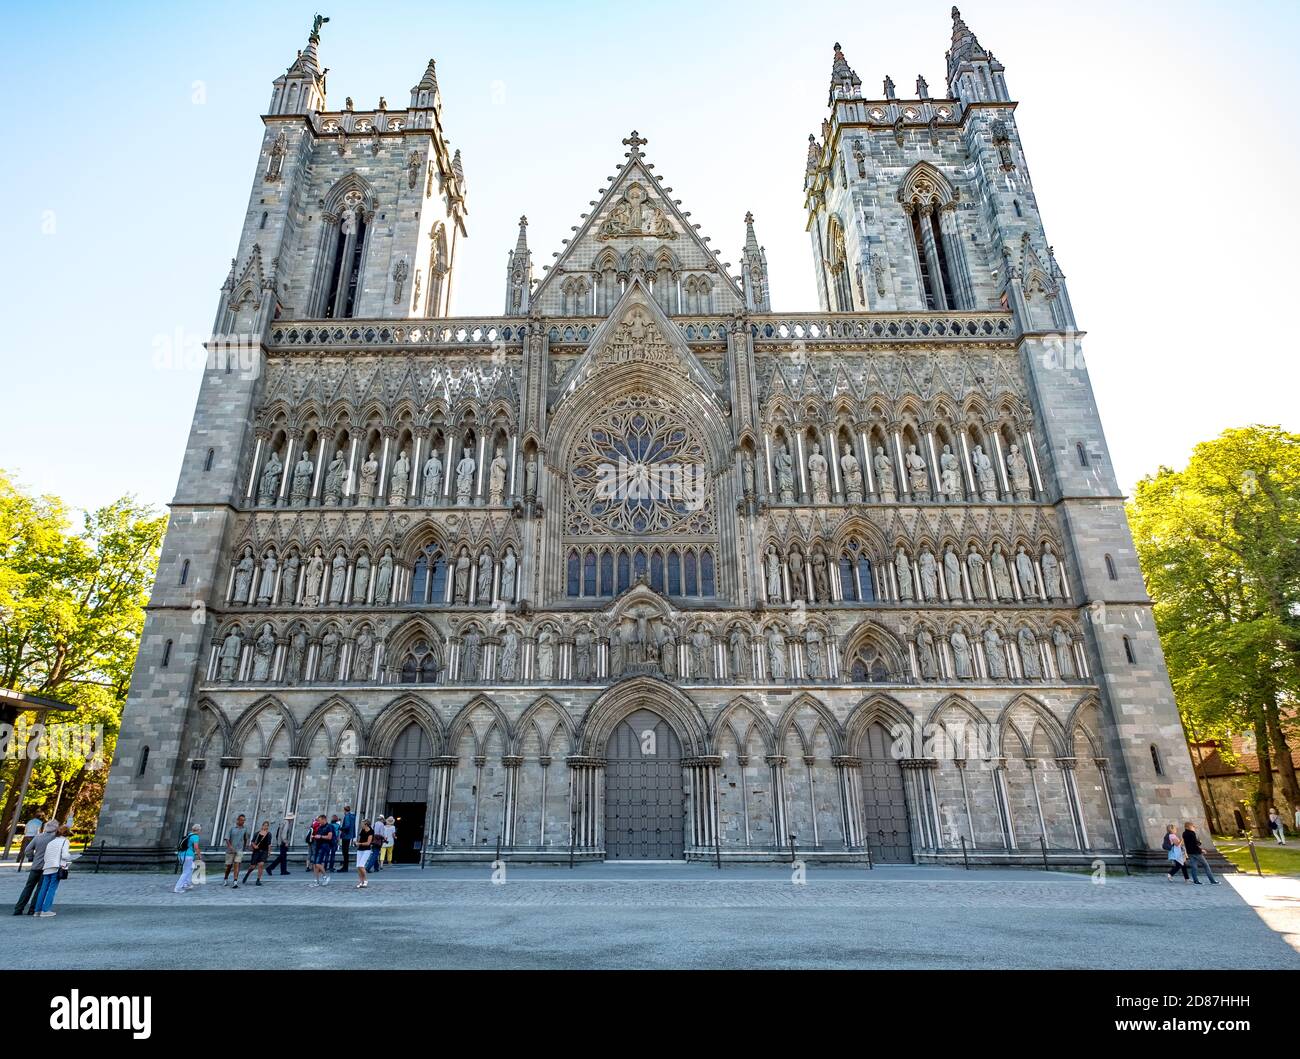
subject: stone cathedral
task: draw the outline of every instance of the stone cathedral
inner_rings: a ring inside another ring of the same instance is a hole
[[[807,143],[803,200],[820,305],[810,312],[778,312],[754,218],[746,216],[738,268],[721,259],[654,167],[638,132],[622,140],[623,160],[548,267],[535,269],[525,218],[509,255],[497,315],[450,316],[459,244],[469,236],[466,160],[448,146],[436,68],[431,60],[403,106],[327,106],[319,17],[305,47],[274,85],[237,251],[226,279],[98,832],[110,848],[170,850],[189,821],[219,837],[238,814],[289,826],[298,852],[308,818],[343,809],[399,817],[397,860],[766,859],[1079,864],[1157,848],[1166,823],[1202,816],[1191,766],[1083,357],[1065,278],[1045,235],[1004,72],[954,9],[943,91],[867,91],[837,43],[823,122]]]

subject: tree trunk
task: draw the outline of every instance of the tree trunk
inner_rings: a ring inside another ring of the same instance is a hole
[[[1277,765],[1280,775],[1283,796],[1289,804],[1293,814],[1300,806],[1300,786],[1291,750],[1281,725],[1277,703],[1275,698],[1264,706],[1271,746],[1274,748]]]
[[[1268,834],[1268,811],[1273,805],[1273,789],[1274,785],[1266,719],[1262,708],[1256,707],[1252,711],[1258,763],[1258,782],[1252,805],[1257,826],[1261,835]]]

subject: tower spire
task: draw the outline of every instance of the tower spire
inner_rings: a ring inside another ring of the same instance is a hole
[[[746,238],[741,257],[742,263],[742,283],[746,308],[755,312],[771,312],[768,268],[764,249],[759,244],[756,237],[752,211],[745,214]]]
[[[842,50],[840,43],[836,42],[834,46],[834,54],[828,101],[828,105],[833,105],[836,98],[861,98],[861,80],[848,63]]]
[[[531,254],[527,242],[527,217],[522,215],[519,219],[519,230],[515,248],[508,255],[506,298],[505,311],[507,315],[526,315],[529,310],[532,284],[532,267]]]
[[[273,82],[273,96],[268,113],[272,115],[306,114],[325,109],[325,76],[328,71],[320,66],[318,51],[321,26],[330,19],[317,13],[313,21],[306,48],[298,52],[294,61],[285,73]]]
[[[1004,67],[982,45],[964,21],[958,8],[954,6],[951,10],[953,24],[951,44],[947,53],[947,77],[951,96],[966,102],[1010,101],[1004,78]]]

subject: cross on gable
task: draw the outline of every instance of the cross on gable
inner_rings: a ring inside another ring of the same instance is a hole
[[[639,137],[638,131],[632,130],[630,137],[622,139],[623,145],[630,146],[634,153],[640,153],[640,147],[646,145],[649,140]]]

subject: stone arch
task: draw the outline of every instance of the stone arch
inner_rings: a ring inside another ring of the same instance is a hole
[[[350,727],[360,739],[365,737],[366,727],[357,708],[351,701],[340,695],[331,695],[312,709],[299,728],[298,745],[297,753],[306,753],[306,748],[311,745],[319,728],[325,726],[325,718],[333,710],[342,710],[348,721],[338,734],[339,738]],[[337,747],[337,737],[333,741]]]
[[[943,207],[955,203],[957,194],[951,183],[933,164],[922,160],[913,166],[903,178],[898,193],[898,200],[903,203],[918,203]]]
[[[817,717],[819,722],[825,729],[830,740],[832,753],[837,755],[843,753],[844,739],[843,727],[828,706],[810,694],[802,693],[789,703],[775,726],[774,737],[774,746],[780,747],[792,728],[799,731],[801,742],[804,742],[810,733],[803,732],[795,722],[799,713],[805,709],[811,710]]]
[[[697,756],[708,751],[711,746],[708,723],[698,705],[675,686],[657,677],[639,676],[626,679],[610,687],[593,702],[584,715],[578,727],[578,752],[585,755],[602,756],[609,738],[620,720],[639,709],[649,709],[662,716],[673,727],[686,756]]]
[[[467,731],[472,735],[475,745],[486,744],[494,728],[499,732],[504,754],[513,752],[516,739],[516,733],[508,718],[497,703],[485,694],[480,693],[473,696],[457,713],[448,728],[446,745],[454,752]],[[484,732],[482,741],[471,723],[473,716],[478,710],[483,710],[492,716],[492,722]]]
[[[844,725],[846,745],[852,753],[859,753],[862,740],[871,724],[879,723],[899,739],[905,731],[910,744],[910,756],[920,756],[921,730],[916,718],[900,701],[889,695],[875,693],[865,697],[852,709]]]
[[[263,712],[268,710],[278,715],[279,720],[289,734],[291,746],[297,746],[299,739],[299,730],[290,712],[278,698],[272,695],[267,695],[258,699],[243,712],[228,734],[227,746],[234,752],[238,751],[256,726],[258,716]]]
[[[1009,727],[1018,736],[1027,755],[1032,753],[1031,743],[1033,735],[1033,729],[1023,733],[1015,722],[1014,714],[1019,710],[1028,711],[1033,717],[1037,725],[1041,725],[1053,749],[1055,756],[1066,756],[1067,743],[1064,730],[1059,721],[1046,706],[1036,698],[1025,693],[1020,693],[1004,706],[998,717],[997,725],[1004,738]]]
[[[747,696],[742,695],[734,698],[717,713],[709,727],[710,743],[717,748],[723,735],[728,729],[742,746],[750,732],[757,731],[767,753],[775,753],[776,739],[776,729],[764,711]],[[748,718],[748,723],[743,730],[737,730],[733,721],[741,717]]]
[[[367,751],[370,755],[385,757],[390,755],[394,744],[403,731],[412,723],[420,727],[427,737],[435,755],[444,753],[445,734],[438,714],[427,702],[415,695],[405,694],[391,701],[383,707],[371,726],[366,736]]]

